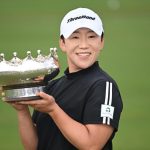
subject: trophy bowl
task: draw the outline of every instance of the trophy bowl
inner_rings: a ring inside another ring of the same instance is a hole
[[[23,59],[18,58],[16,52],[13,53],[13,57],[10,61],[6,61],[3,53],[0,54],[0,97],[1,97],[6,101],[11,102],[13,101],[30,100],[40,99],[40,97],[36,96],[36,93],[44,90],[45,86],[49,83],[48,82],[58,75],[59,71],[59,65],[58,61],[57,48],[50,48],[50,52],[49,55],[45,56],[42,55],[40,50],[37,51],[37,57],[33,58],[30,51],[27,51],[27,56]]]

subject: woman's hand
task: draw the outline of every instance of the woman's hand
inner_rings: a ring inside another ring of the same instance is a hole
[[[27,105],[19,104],[19,102],[7,102],[14,107],[17,111],[25,111],[29,108],[28,107]]]
[[[38,92],[40,93],[36,93],[38,94],[36,95],[41,97],[41,99],[28,101],[23,101],[17,102],[17,104],[21,104],[26,106],[27,105],[28,105],[41,112],[48,113],[54,110],[54,107],[56,103],[55,104],[55,100],[54,97],[51,96],[43,92]]]

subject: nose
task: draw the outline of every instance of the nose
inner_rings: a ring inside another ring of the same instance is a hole
[[[88,47],[88,41],[86,37],[81,37],[79,43],[79,48],[83,49],[87,49]]]

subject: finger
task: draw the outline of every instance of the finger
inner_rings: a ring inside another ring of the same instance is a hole
[[[42,104],[44,100],[40,99],[41,100],[35,100],[25,101],[21,101],[17,103],[21,104],[32,105],[38,105]]]
[[[33,105],[34,105],[38,102],[34,101],[21,101],[16,103],[20,104]]]
[[[36,104],[35,104],[30,104],[29,106],[34,108],[35,110],[37,106]]]
[[[50,99],[51,97],[51,96],[43,92],[39,92],[35,95],[39,96],[44,99]]]

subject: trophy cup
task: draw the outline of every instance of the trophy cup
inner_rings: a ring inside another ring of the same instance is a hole
[[[0,55],[0,89],[1,97],[4,97],[5,101],[12,102],[12,101],[31,100],[38,99],[41,97],[36,96],[36,93],[44,90],[44,88],[48,82],[49,81],[58,75],[59,71],[58,57],[57,52],[57,48],[50,48],[50,52],[49,55],[45,56],[42,55],[41,50],[37,50],[37,57],[33,59],[31,52],[27,50],[27,56],[23,59],[18,58],[16,52],[13,53],[13,58],[9,61],[5,61],[5,56],[2,52]]]

